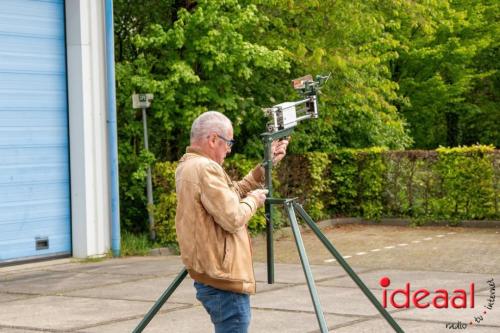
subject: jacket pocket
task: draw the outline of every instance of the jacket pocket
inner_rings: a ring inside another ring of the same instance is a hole
[[[230,238],[226,235],[224,238],[224,246],[223,255],[222,266],[224,270],[224,271],[228,271],[230,267],[231,260],[232,254],[232,249],[231,242]]]

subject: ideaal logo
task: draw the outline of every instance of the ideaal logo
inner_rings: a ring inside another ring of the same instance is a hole
[[[386,288],[390,285],[391,281],[387,276],[380,279],[380,285],[383,287],[382,304],[386,309],[388,299],[394,308],[410,308],[410,301],[416,308],[426,308],[432,305],[434,308],[447,308],[450,306],[454,308],[467,308],[469,303],[469,308],[474,308],[475,295],[474,290],[474,283],[471,283],[468,289],[468,293],[465,289],[455,289],[451,295],[446,289],[436,289],[433,296],[428,289],[424,288],[418,289],[412,293],[410,290],[410,283],[407,282],[404,289],[396,289],[391,292],[388,298],[388,292]],[[404,303],[397,303],[395,299],[398,295],[404,296]]]
[[[418,289],[412,292],[410,282],[406,283],[404,288],[400,289],[395,289],[390,293],[386,288],[390,286],[391,282],[388,277],[382,277],[379,282],[382,288],[382,306],[387,309],[388,300],[394,308],[409,308],[411,302],[416,308],[425,309],[423,308],[433,307],[437,309],[445,309],[450,307],[456,309],[475,308],[475,285],[472,281],[466,289],[455,289],[451,292],[442,288],[436,289],[433,293],[425,288]],[[484,308],[480,314],[474,316],[474,320],[470,320],[468,324],[461,321],[446,323],[446,328],[451,329],[465,329],[470,325],[479,324],[485,317],[487,310],[492,310],[495,300],[495,284],[493,278],[487,281],[489,287],[490,295]],[[396,297],[402,296],[403,301],[397,302]]]

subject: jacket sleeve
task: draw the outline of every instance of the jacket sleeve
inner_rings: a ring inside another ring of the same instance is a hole
[[[265,179],[264,178],[264,171],[263,167],[259,164],[246,175],[243,179],[239,181],[234,183],[235,190],[239,193],[240,197],[246,197],[247,193],[251,191],[259,188],[263,188]]]
[[[243,228],[258,208],[255,199],[250,196],[240,200],[238,195],[234,190],[229,187],[223,170],[220,166],[213,164],[209,164],[204,166],[201,172],[201,181],[200,196],[201,202],[207,211],[222,228],[231,233],[234,233]]]

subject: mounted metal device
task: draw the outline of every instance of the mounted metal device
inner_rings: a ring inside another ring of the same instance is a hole
[[[318,118],[318,98],[317,96],[322,86],[329,78],[331,74],[325,76],[317,75],[315,81],[311,75],[308,75],[292,80],[292,87],[296,90],[304,97],[302,100],[281,103],[269,108],[263,109],[264,113],[271,118],[271,122],[267,126],[268,132],[273,133],[296,126],[300,121],[313,118]]]

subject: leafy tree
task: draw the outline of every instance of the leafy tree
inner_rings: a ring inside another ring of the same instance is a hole
[[[289,64],[282,50],[269,48],[249,40],[248,35],[258,35],[260,22],[266,19],[253,4],[241,4],[236,0],[206,0],[194,2],[184,1],[178,6],[173,23],[174,15],[158,16],[158,21],[144,26],[139,19],[133,27],[123,23],[124,37],[132,45],[122,52],[124,59],[116,65],[119,115],[120,162],[122,179],[121,190],[125,224],[131,229],[135,221],[144,221],[144,182],[146,166],[155,159],[166,160],[176,160],[184,151],[184,147],[188,144],[190,125],[199,114],[210,109],[223,110],[235,123],[235,137],[245,137],[241,133],[253,133],[253,144],[240,144],[239,149],[246,146],[247,153],[258,154],[260,147],[255,128],[265,128],[260,105],[269,105],[276,89],[275,84],[277,74],[289,71]],[[134,91],[155,93],[155,98],[150,113],[150,148],[154,155],[145,153],[142,147],[142,126],[140,114],[131,108],[130,97]],[[144,228],[140,223],[138,229]]]
[[[454,146],[479,142],[498,144],[498,106],[498,95],[493,92],[498,86],[498,64],[492,57],[498,54],[498,16],[500,12],[498,2],[492,1],[471,2],[467,1],[428,1],[424,2],[402,2],[401,10],[392,12],[389,17],[397,28],[390,31],[399,42],[398,52],[400,56],[392,62],[392,79],[400,85],[400,91],[407,103],[399,105],[400,111],[409,122],[412,136],[417,148],[434,148],[440,145]],[[484,122],[478,122],[478,117],[483,118]]]
[[[388,63],[398,55],[394,51],[397,41],[389,34],[384,31],[384,13],[380,10],[378,1],[369,1],[327,0],[323,1],[307,0],[296,1],[290,0],[275,0],[273,1],[259,1],[259,7],[272,18],[267,29],[267,44],[282,45],[289,53],[293,60],[292,73],[298,76],[308,72],[315,73],[332,73],[332,77],[323,90],[320,120],[300,126],[292,142],[292,151],[300,152],[312,150],[330,151],[336,147],[353,147],[384,146],[394,148],[404,148],[412,142],[405,128],[405,123],[394,105],[399,98],[397,94],[398,85],[392,81]]]

